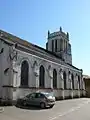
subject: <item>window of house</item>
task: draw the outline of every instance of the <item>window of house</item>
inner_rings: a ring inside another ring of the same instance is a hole
[[[28,86],[28,78],[29,66],[27,61],[26,60],[22,62],[21,67],[21,86]]]
[[[55,68],[53,71],[53,88],[57,88],[57,72]]]
[[[54,52],[54,41],[52,39],[52,52]]]
[[[45,84],[44,86],[45,78],[45,70],[42,64],[40,67],[39,74],[40,72],[39,77],[39,87],[44,88]]]
[[[66,86],[66,72],[64,70],[63,74],[64,84],[64,89],[68,88]]]

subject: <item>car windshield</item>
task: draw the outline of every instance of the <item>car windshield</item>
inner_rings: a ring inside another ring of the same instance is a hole
[[[28,98],[32,95],[30,94],[28,94],[24,97]]]

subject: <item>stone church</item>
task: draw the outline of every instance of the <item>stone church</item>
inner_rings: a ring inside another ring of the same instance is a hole
[[[23,96],[29,93],[36,91],[42,91],[53,92],[57,100],[58,99],[64,99],[69,98],[80,97],[85,96],[85,87],[82,75],[83,73],[82,69],[76,68],[76,67],[72,65],[72,56],[71,45],[69,39],[69,33],[67,33],[63,32],[61,27],[60,26],[60,30],[56,32],[50,33],[50,31],[48,31],[47,43],[46,44],[46,49],[40,47],[36,45],[24,40],[6,32],[0,30],[0,98],[3,102],[3,100],[7,101],[8,100],[12,101],[15,100],[21,96]]]

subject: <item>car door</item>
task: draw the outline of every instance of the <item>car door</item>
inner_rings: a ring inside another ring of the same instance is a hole
[[[30,105],[35,105],[35,99],[36,93],[32,93],[32,95],[31,93],[27,100],[27,104]]]
[[[44,101],[45,96],[44,95],[40,93],[36,93],[35,100],[34,101],[35,105],[40,105],[41,101]]]

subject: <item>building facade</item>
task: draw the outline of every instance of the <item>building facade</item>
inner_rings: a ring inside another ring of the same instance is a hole
[[[90,76],[86,75],[83,75],[83,79],[85,84],[86,96],[86,97],[90,98]]]
[[[85,89],[84,82],[82,77],[82,73],[83,73],[82,69],[79,69],[72,65],[72,60],[71,45],[69,42],[69,36],[68,32],[67,34],[63,32],[61,26],[59,32],[50,33],[48,30],[48,37],[46,45],[46,49],[44,49],[36,45],[30,43],[15,36],[1,30],[0,31],[0,98],[3,100],[15,100],[21,96],[23,96],[31,92],[38,91],[46,91],[50,92],[53,91],[56,98],[59,99],[71,98],[85,96]]]

